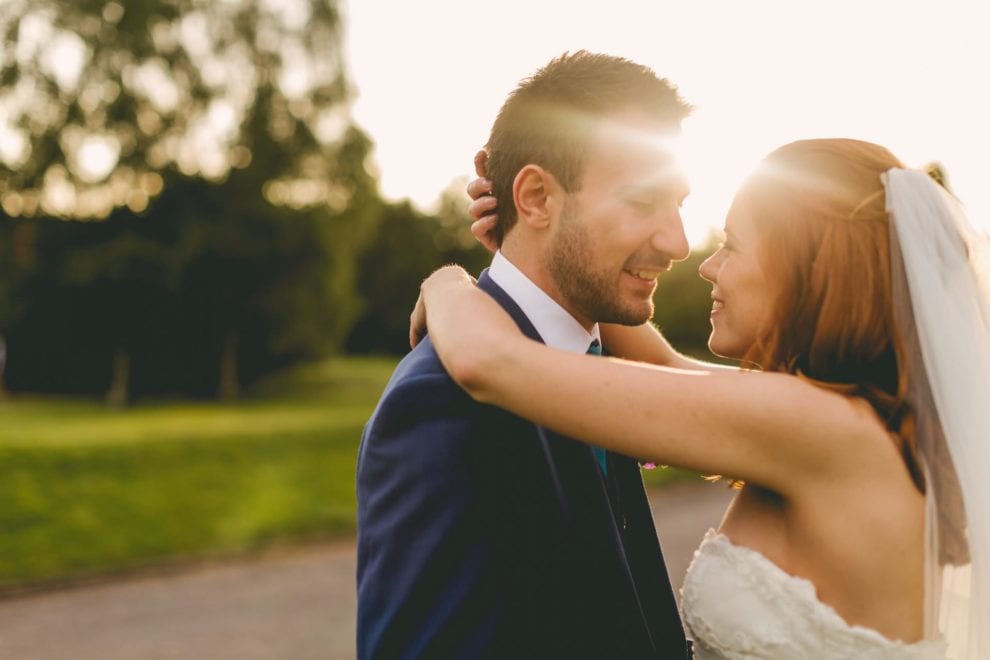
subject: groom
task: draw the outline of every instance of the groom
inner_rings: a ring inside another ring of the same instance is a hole
[[[400,363],[364,431],[357,466],[358,524],[358,657],[363,658],[685,658],[689,653],[636,461],[562,437],[499,409],[474,402],[447,377],[427,337]],[[647,68],[620,58],[581,51],[552,61],[510,93],[494,124],[488,144],[488,171],[499,206],[498,252],[477,284],[503,306],[530,338],[570,352],[600,352],[598,322],[639,325],[651,317],[657,276],[689,252],[678,209],[687,192],[664,145],[689,111],[673,87]]]

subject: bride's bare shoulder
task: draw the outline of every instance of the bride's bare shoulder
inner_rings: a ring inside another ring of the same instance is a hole
[[[781,374],[764,374],[774,378],[760,378],[763,384],[770,385],[765,394],[777,398],[776,412],[787,417],[782,427],[787,429],[788,436],[784,442],[797,444],[804,469],[795,475],[795,487],[802,488],[807,485],[806,479],[829,481],[861,478],[904,469],[899,438],[888,428],[874,407],[866,398],[852,394],[852,388],[830,386],[797,376]]]

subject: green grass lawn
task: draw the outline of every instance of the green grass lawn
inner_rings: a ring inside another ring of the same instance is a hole
[[[238,404],[160,402],[113,412],[99,402],[74,399],[19,397],[0,404],[0,591],[196,558],[242,553],[276,542],[296,542],[353,533],[355,526],[355,462],[360,433],[394,367],[395,359],[345,358],[295,369],[264,382]],[[647,484],[658,485],[687,473],[662,469],[645,472]]]
[[[277,541],[324,537],[353,532],[355,523],[354,469],[360,433],[396,362],[388,359],[341,359],[297,369],[264,383],[244,401],[234,405],[206,403],[158,403],[113,412],[97,402],[68,399],[21,397],[0,404],[0,584],[0,588],[121,570],[190,557],[237,553]]]

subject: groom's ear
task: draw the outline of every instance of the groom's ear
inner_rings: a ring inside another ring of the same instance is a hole
[[[538,230],[548,228],[563,207],[563,189],[554,175],[538,165],[528,164],[521,169],[514,179],[512,192],[519,223]]]

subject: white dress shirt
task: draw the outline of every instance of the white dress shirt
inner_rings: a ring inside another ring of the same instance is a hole
[[[534,283],[499,251],[495,254],[488,271],[489,277],[510,296],[528,318],[548,346],[578,353],[586,353],[593,340],[600,340],[599,325],[595,324],[590,333],[576,319]]]

